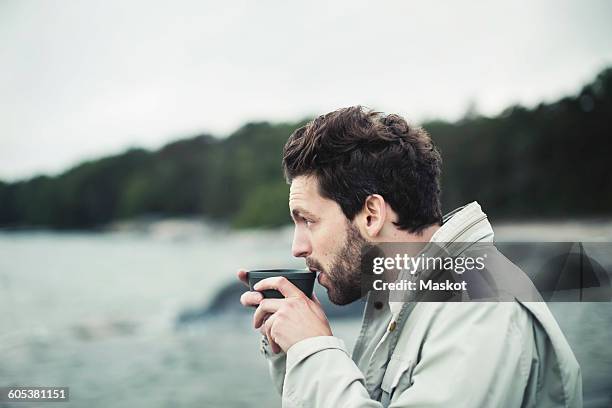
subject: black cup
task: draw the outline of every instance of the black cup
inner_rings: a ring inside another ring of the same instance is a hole
[[[249,285],[251,292],[256,283],[266,278],[281,276],[286,278],[294,285],[310,298],[312,295],[316,273],[301,269],[267,269],[265,270],[253,270],[248,272],[247,275]],[[285,298],[278,290],[265,290],[261,292],[264,298]]]

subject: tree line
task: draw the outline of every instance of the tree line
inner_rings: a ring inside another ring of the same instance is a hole
[[[163,216],[198,216],[230,223],[236,227],[273,227],[289,222],[287,203],[288,187],[284,181],[281,166],[282,148],[289,135],[306,121],[292,123],[249,123],[224,139],[205,134],[167,144],[158,150],[132,149],[120,154],[82,163],[57,176],[41,176],[10,183],[0,181],[0,227],[43,227],[65,229],[95,228],[113,221],[148,215]],[[608,166],[612,150],[612,67],[603,71],[577,94],[531,108],[512,106],[493,118],[471,114],[456,122],[430,121],[424,124],[443,155],[442,200],[444,209],[448,210],[476,199],[492,218],[550,218],[612,215],[612,174]]]

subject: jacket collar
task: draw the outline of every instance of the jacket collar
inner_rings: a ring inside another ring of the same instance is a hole
[[[494,234],[492,228],[480,206],[476,201],[474,201],[449,213],[443,217],[443,225],[435,232],[430,241],[436,243],[450,243],[463,242],[467,243],[482,242],[493,242]]]
[[[479,242],[493,242],[494,238],[494,233],[485,213],[482,210],[478,203],[475,201],[454,210],[444,216],[442,226],[435,232],[430,240],[430,244],[426,245],[422,252],[434,250],[441,248],[445,249],[449,254],[458,255],[474,243]],[[388,302],[392,316],[390,326],[395,327],[400,313],[406,302]]]

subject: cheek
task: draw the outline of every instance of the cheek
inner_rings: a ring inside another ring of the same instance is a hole
[[[315,234],[313,234],[313,255],[327,266],[332,262],[334,257],[338,254],[342,247],[345,240],[345,231],[341,228],[322,228]]]

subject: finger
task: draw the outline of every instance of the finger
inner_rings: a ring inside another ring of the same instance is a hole
[[[263,323],[259,329],[259,330],[262,335],[267,337],[266,326],[265,324],[267,321],[272,315],[268,315],[264,317],[264,319]]]
[[[240,300],[241,304],[246,307],[255,307],[259,305],[263,299],[263,295],[259,292],[253,291],[249,291],[245,292],[241,295]]]
[[[259,304],[253,316],[253,324],[255,328],[259,328],[263,323],[266,315],[270,315],[274,313],[284,304],[285,300],[283,299],[263,299]]]
[[[278,276],[264,279],[258,282],[253,288],[254,290],[261,291],[271,289],[277,290],[285,297],[299,297],[304,296],[303,292],[294,285],[285,277]]]
[[[264,334],[267,338],[270,345],[273,341],[271,334],[271,328],[274,317],[275,316],[271,315],[270,316],[266,318],[265,323],[262,325],[261,330],[262,330]]]
[[[263,320],[263,322],[259,329],[259,331],[262,335],[267,337],[266,326],[265,324],[267,321],[272,315],[266,315]]]
[[[273,353],[279,353],[281,350],[280,346],[275,342],[271,333],[272,331],[272,327],[274,323],[276,316],[272,315],[270,317],[266,319],[265,325],[263,327],[264,331],[269,343]]]
[[[248,281],[248,271],[245,269],[239,269],[237,272],[237,276],[240,281],[247,286],[249,286]]]

